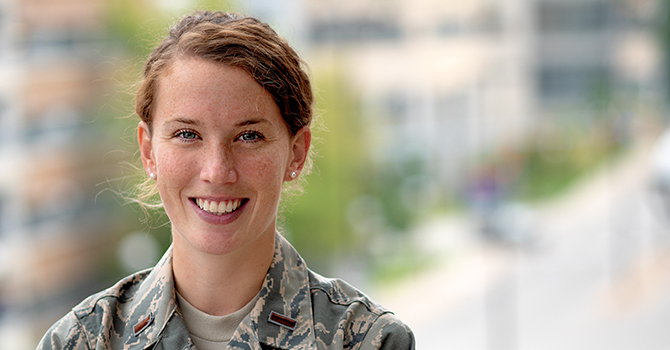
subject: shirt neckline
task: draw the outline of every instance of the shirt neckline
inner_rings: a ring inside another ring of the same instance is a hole
[[[214,342],[229,342],[238,326],[254,307],[260,296],[258,292],[252,300],[239,310],[227,315],[221,316],[210,315],[198,309],[189,303],[179,292],[175,291],[178,301],[179,308],[182,314],[184,322],[192,335],[198,338]]]

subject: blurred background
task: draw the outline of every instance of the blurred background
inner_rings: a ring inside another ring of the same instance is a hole
[[[153,265],[170,244],[169,225],[161,213],[147,215],[123,197],[144,177],[136,150],[133,96],[144,59],[177,19],[195,9],[235,11],[256,16],[271,24],[307,61],[316,91],[318,115],[315,167],[305,194],[285,200],[279,227],[317,273],[346,279],[395,312],[415,330],[418,349],[667,349],[670,344],[670,134],[663,134],[668,125],[668,54],[670,50],[670,2],[666,0],[105,0],[0,0],[0,189],[0,349],[33,349],[46,329],[82,299],[133,272]]]

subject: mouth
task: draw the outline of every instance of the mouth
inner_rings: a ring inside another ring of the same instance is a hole
[[[219,216],[232,213],[239,209],[239,208],[249,200],[245,198],[233,200],[216,201],[199,198],[191,198],[191,202],[192,201],[201,209],[211,214]]]

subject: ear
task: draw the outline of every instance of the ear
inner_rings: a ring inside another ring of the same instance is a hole
[[[295,179],[290,175],[295,171],[297,175],[302,171],[311,145],[311,131],[309,126],[304,126],[296,132],[292,139],[291,146],[291,150],[289,162],[285,176],[285,181],[291,181]]]
[[[156,173],[156,166],[151,139],[151,135],[149,131],[148,125],[143,121],[141,121],[138,126],[138,140],[141,157],[142,162],[144,167],[147,174],[152,173]]]

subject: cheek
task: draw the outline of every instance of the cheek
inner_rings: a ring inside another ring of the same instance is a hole
[[[280,192],[285,170],[285,157],[275,154],[267,154],[262,156],[250,158],[246,157],[242,157],[238,171],[243,174],[244,177],[263,187],[275,189],[278,193]]]
[[[162,152],[157,152],[157,169],[159,180],[158,185],[162,198],[166,191],[178,189],[179,185],[189,181],[189,179],[193,176],[192,172],[196,170],[196,164],[195,159],[191,159],[187,154],[183,154],[177,151],[171,150],[166,150]]]

